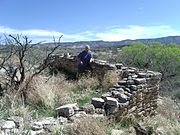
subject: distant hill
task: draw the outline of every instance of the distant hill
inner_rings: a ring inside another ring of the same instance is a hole
[[[164,44],[168,44],[173,43],[180,44],[180,36],[170,36],[166,37],[157,38],[149,39],[139,39],[133,40],[129,39],[120,41],[105,41],[101,40],[97,41],[87,41],[71,42],[61,42],[61,47],[74,48],[80,48],[87,44],[91,46],[92,48],[105,47],[106,47],[123,46],[128,45],[134,42],[141,42],[145,43],[152,42],[159,42]],[[44,48],[51,47],[55,46],[53,44],[55,43],[44,43],[37,47]]]
[[[94,48],[95,47],[107,47],[120,46],[124,46],[130,44],[134,42],[141,42],[145,43],[152,42],[159,42],[164,44],[168,44],[173,43],[180,44],[180,36],[169,36],[167,37],[156,38],[150,39],[142,39],[130,40],[130,39],[119,41],[101,41],[103,40],[97,41],[87,41],[71,42],[61,42],[62,47],[78,48],[82,47],[87,44]],[[51,45],[49,44],[53,44],[53,43],[45,43],[44,46],[48,47]]]

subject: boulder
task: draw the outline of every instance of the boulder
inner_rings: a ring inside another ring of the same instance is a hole
[[[66,117],[67,118],[74,115],[75,114],[75,110],[76,111],[79,109],[77,103],[73,104],[67,104],[62,106],[58,108],[56,108],[56,109],[58,116]]]
[[[105,103],[104,99],[100,98],[92,98],[92,104],[93,104],[95,108],[103,108],[104,107],[104,103]]]
[[[105,100],[106,104],[108,105],[117,107],[118,106],[118,102],[117,99],[110,97],[106,97]]]
[[[105,102],[105,107],[104,107],[106,115],[108,115],[113,113],[118,109],[119,105],[118,100],[114,98],[110,97],[106,97]]]

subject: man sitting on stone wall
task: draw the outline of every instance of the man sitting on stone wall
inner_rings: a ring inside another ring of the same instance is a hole
[[[94,62],[93,61],[92,55],[90,49],[89,45],[86,45],[84,49],[80,54],[79,52],[78,59],[79,60],[78,63],[79,61],[78,68],[77,79],[79,76],[79,74],[83,73],[88,70],[89,70],[93,71],[92,70],[90,63]]]

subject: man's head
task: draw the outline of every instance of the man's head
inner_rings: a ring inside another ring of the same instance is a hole
[[[90,46],[88,45],[86,45],[84,49],[86,49],[84,50],[88,52],[90,50]]]

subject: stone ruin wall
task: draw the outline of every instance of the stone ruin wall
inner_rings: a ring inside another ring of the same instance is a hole
[[[161,78],[161,73],[147,70],[143,70],[131,67],[125,67],[121,64],[110,64],[104,61],[96,60],[95,61],[92,65],[93,70],[94,74],[95,74],[101,78],[109,71],[113,70],[119,73],[119,80],[113,87],[108,90],[108,92],[104,93],[101,98],[93,98],[91,104],[97,109],[101,109],[105,111],[106,115],[114,114],[114,116],[121,116],[129,114],[148,115],[153,115],[156,113],[158,94],[159,96],[159,85]],[[57,68],[61,68],[71,73],[76,73],[77,71],[77,57],[73,56],[65,56],[55,55],[50,57],[48,61],[52,67]]]

